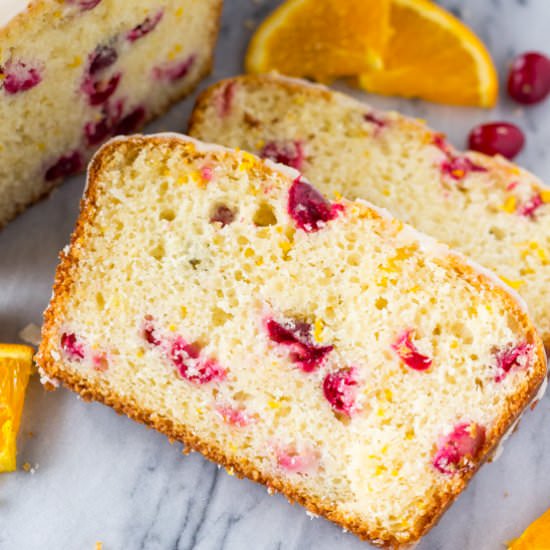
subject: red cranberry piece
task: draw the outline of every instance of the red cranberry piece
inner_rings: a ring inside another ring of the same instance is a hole
[[[343,206],[339,204],[332,204],[328,201],[313,187],[298,177],[294,181],[289,191],[288,212],[299,228],[307,232],[315,232],[321,229],[327,222],[336,218],[339,212],[343,210]]]
[[[437,451],[433,460],[433,465],[440,473],[451,475],[458,473],[467,469],[472,466],[472,462],[477,458],[485,442],[485,437],[486,431],[484,427],[474,422],[466,422],[457,425],[452,432],[445,436],[441,441]]]
[[[420,371],[424,371],[430,368],[432,361],[429,357],[420,353],[412,340],[412,336],[414,333],[414,329],[410,329],[403,332],[392,345],[392,349],[396,352],[402,362],[414,370]]]
[[[441,163],[440,168],[443,174],[457,181],[462,180],[469,172],[487,172],[486,168],[473,162],[465,156],[457,155],[447,141],[443,134],[434,134],[432,141],[433,145],[435,146],[443,152],[447,158]]]
[[[307,323],[290,320],[283,324],[279,323],[272,319],[267,321],[266,326],[269,338],[274,342],[283,345],[288,346],[290,351],[290,360],[294,363],[298,364],[299,368],[305,372],[311,372],[315,370],[323,363],[327,356],[335,347],[331,345],[325,346],[320,346],[314,345],[311,341],[311,326]]]
[[[236,427],[245,427],[249,425],[253,420],[244,410],[236,408],[230,405],[220,405],[216,407],[216,410],[220,415],[226,423]]]
[[[327,375],[323,382],[323,392],[325,397],[328,401],[335,412],[343,414],[350,417],[356,408],[356,398],[358,381],[357,376],[357,369],[354,367],[341,369]]]
[[[159,23],[162,19],[164,14],[164,10],[162,9],[152,16],[149,16],[140,24],[127,33],[126,37],[130,42],[134,42],[145,36],[154,30]]]
[[[277,463],[279,467],[290,473],[307,473],[317,468],[319,463],[319,453],[311,448],[306,448],[300,451],[296,450],[292,445],[283,449],[277,450]]]
[[[448,176],[457,181],[462,179],[471,172],[486,172],[486,168],[474,163],[466,157],[458,156],[444,161],[441,165],[441,170],[443,174]]]
[[[200,171],[201,177],[204,181],[209,182],[211,181],[214,175],[214,171],[212,167],[210,166],[205,165],[201,167]]]
[[[531,360],[531,356],[533,349],[532,345],[525,343],[518,344],[520,345],[506,347],[495,352],[495,356],[497,365],[497,369],[495,377],[495,382],[500,382],[507,376],[510,371],[518,369],[524,369],[528,368]]]
[[[76,174],[82,170],[84,166],[84,163],[81,154],[77,151],[75,151],[59,158],[53,165],[48,168],[45,174],[45,181],[53,181]]]
[[[106,354],[102,352],[102,353],[95,354],[92,358],[92,363],[93,369],[99,372],[104,372],[108,370],[109,366],[108,359]]]
[[[30,90],[39,84],[42,80],[41,69],[36,65],[32,65],[27,62],[19,61],[8,61],[4,68],[0,67],[0,76],[3,76],[3,89],[7,94],[12,95]]]
[[[220,223],[224,227],[232,223],[235,219],[235,215],[233,211],[228,207],[224,205],[218,205],[210,218],[210,222],[212,223],[216,222]]]
[[[371,112],[364,115],[363,116],[364,120],[376,126],[378,130],[380,130],[384,128],[387,124],[387,123],[380,115],[373,113],[375,112]]]
[[[432,141],[433,145],[442,151],[446,156],[450,157],[454,156],[452,148],[446,139],[445,135],[438,133],[433,136]]]
[[[76,334],[72,333],[63,333],[61,337],[61,347],[63,351],[69,360],[75,361],[79,361],[83,360],[85,355],[84,348],[84,344],[77,338]]]
[[[115,125],[114,132],[115,135],[126,135],[132,133],[138,129],[142,125],[145,120],[146,116],[146,112],[144,108],[140,106],[136,108],[124,117]]]
[[[80,9],[80,11],[87,11],[92,9],[96,7],[101,1],[102,0],[67,0],[67,4],[74,5]]]
[[[222,118],[228,115],[231,111],[236,89],[236,83],[233,81],[229,81],[219,90],[216,101],[216,106],[218,115]]]
[[[90,146],[95,146],[104,141],[114,133],[117,128],[117,126],[121,121],[121,117],[123,109],[123,101],[118,101],[113,105],[108,102],[103,106],[103,118],[96,122],[90,122],[85,125],[84,131],[87,143]]]
[[[161,340],[154,323],[154,319],[150,316],[146,316],[145,321],[143,327],[143,336],[146,341],[150,344],[156,346],[161,346]]]
[[[468,137],[468,145],[470,149],[492,156],[498,154],[510,159],[514,158],[522,149],[525,142],[525,138],[523,132],[516,126],[512,124],[504,122],[496,122],[494,123],[482,124],[473,128]]]
[[[289,345],[297,343],[301,343],[310,339],[311,327],[309,323],[290,320],[286,322],[286,327],[272,319],[269,319],[266,325],[269,337],[272,341],[280,344]]]
[[[528,105],[537,103],[545,99],[550,92],[550,58],[541,53],[535,52],[527,52],[516,57],[511,66],[508,78],[508,93],[514,100],[522,104]]]
[[[275,162],[283,164],[298,170],[302,169],[304,158],[304,153],[302,145],[300,141],[288,141],[284,142],[269,142],[263,147],[260,153],[260,158],[266,158]]]
[[[99,45],[90,56],[89,62],[88,73],[90,75],[94,75],[114,64],[118,58],[118,53],[113,47],[105,45]]]
[[[95,80],[91,78],[86,78],[81,89],[88,95],[90,105],[93,106],[103,105],[115,92],[120,82],[121,77],[121,73],[115,73],[110,79],[102,81],[103,80]]]
[[[540,194],[538,193],[527,201],[518,207],[517,212],[520,215],[525,217],[534,218],[537,210],[544,204],[544,202]]]
[[[153,75],[156,80],[166,80],[172,82],[178,81],[187,75],[194,64],[196,56],[192,55],[183,61],[168,62],[153,68]]]
[[[226,376],[226,371],[212,359],[203,360],[200,356],[200,348],[195,344],[188,344],[181,338],[177,338],[172,345],[170,352],[170,357],[174,365],[182,377],[190,382],[198,384],[205,384],[215,380],[223,380]]]
[[[85,134],[87,143],[90,146],[94,146],[99,144],[106,140],[111,135],[112,129],[109,123],[108,119],[104,118],[96,123],[86,123],[84,130]]]

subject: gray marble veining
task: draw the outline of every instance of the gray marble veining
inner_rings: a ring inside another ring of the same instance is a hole
[[[20,441],[20,463],[28,462],[37,468],[34,475],[22,471],[0,477],[0,550],[94,550],[96,541],[103,541],[104,550],[233,550],[364,549],[369,546],[323,519],[310,519],[299,506],[291,506],[280,496],[268,496],[264,488],[246,480],[237,480],[196,454],[182,457],[180,444],[170,445],[164,437],[129,420],[100,405],[83,403],[65,389],[46,395],[35,376],[30,385]],[[517,433],[506,443],[504,454],[496,463],[483,467],[469,487],[420,545],[418,550],[498,550],[550,505],[550,397],[544,398],[534,412],[527,412]],[[66,244],[75,220],[84,180],[81,176],[68,182],[47,200],[30,209],[0,233],[0,340],[16,341],[18,332],[29,322],[40,323],[42,311],[48,301],[58,251]],[[498,107],[491,111],[433,105],[421,102],[354,94],[380,108],[392,108],[427,119],[435,127],[448,133],[453,142],[462,146],[469,129],[477,122],[502,119],[518,123],[527,133],[527,147],[518,162],[550,182],[550,103],[527,109],[519,108],[502,95]],[[445,5],[475,29],[490,48],[503,80],[507,63],[514,54],[531,48],[550,52],[550,40],[546,23],[550,20],[549,0],[444,0]],[[226,0],[215,71],[207,83],[241,71],[243,55],[251,32],[244,21],[261,19],[277,1]],[[184,131],[193,101],[191,97],[147,129]]]

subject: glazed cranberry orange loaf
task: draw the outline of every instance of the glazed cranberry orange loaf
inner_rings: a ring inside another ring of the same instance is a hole
[[[45,194],[63,178],[83,170],[90,154],[111,135],[131,133],[189,91],[209,71],[217,29],[221,0],[41,0],[2,0],[0,4],[0,172],[0,227],[29,204]]]
[[[88,185],[76,231],[58,269],[53,298],[47,310],[38,361],[43,374],[155,428],[240,474],[261,482],[377,544],[396,546],[414,541],[427,531],[460,491],[521,411],[534,397],[546,374],[543,346],[521,305],[504,285],[458,255],[363,201],[327,201],[294,170],[259,160],[248,153],[225,150],[172,134],[113,141],[104,147],[91,164]]]
[[[189,133],[197,138],[244,149],[300,170],[329,198],[339,193],[349,198],[363,198],[390,210],[395,216],[457,249],[494,271],[525,299],[546,344],[550,347],[550,298],[546,290],[550,282],[550,192],[534,176],[502,158],[494,158],[471,152],[463,153],[456,150],[439,134],[426,127],[423,123],[392,112],[375,112],[367,105],[323,87],[310,85],[302,81],[273,76],[250,76],[224,81],[211,88],[198,100]]]

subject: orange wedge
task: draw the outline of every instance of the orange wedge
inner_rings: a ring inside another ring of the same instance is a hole
[[[24,402],[25,392],[30,374],[34,350],[28,346],[5,344],[0,344],[0,472],[7,472],[14,471],[16,467],[16,438],[19,427]]]
[[[253,37],[248,50],[245,63],[247,72],[256,73],[275,71],[292,76],[313,78],[325,82],[340,76],[356,75],[380,66],[384,49],[390,34],[389,28],[390,0],[287,0],[274,11],[259,27]]]
[[[509,544],[508,550],[550,550],[550,510],[548,510],[528,527],[522,535],[517,539]]]
[[[429,0],[391,0],[390,24],[393,32],[385,51],[383,70],[364,73],[359,79],[360,86],[369,91],[386,95],[395,95],[405,97],[416,97],[440,103],[486,107],[494,107],[498,92],[498,77],[492,60],[484,45],[470,29],[451,14]]]

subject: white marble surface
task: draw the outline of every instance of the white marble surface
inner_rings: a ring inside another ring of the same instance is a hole
[[[184,458],[179,444],[170,445],[164,437],[115,414],[103,405],[83,403],[65,389],[46,395],[35,376],[30,385],[20,441],[20,464],[27,462],[36,467],[36,472],[0,476],[0,550],[93,550],[96,541],[104,542],[104,550],[271,549],[364,549],[368,546],[323,519],[310,519],[299,506],[289,506],[281,496],[268,496],[264,488],[251,482],[233,478],[196,454]],[[535,411],[526,413],[519,431],[507,443],[503,456],[494,464],[484,467],[434,530],[421,543],[418,550],[497,550],[550,505],[550,397],[544,398]],[[18,331],[30,322],[39,323],[49,295],[58,252],[68,240],[76,215],[84,180],[76,177],[54,193],[50,198],[27,211],[0,234],[0,340],[16,342]],[[544,0],[443,0],[443,4],[459,14],[482,36],[497,61],[501,77],[512,54],[532,48],[550,52],[550,1]],[[506,119],[518,123],[527,133],[527,148],[518,161],[550,182],[550,102],[530,109],[519,109],[502,97],[498,108],[491,112],[361,95],[379,108],[392,107],[425,118],[461,146],[469,128],[480,121]],[[244,21],[260,19],[276,1],[226,0],[215,72],[210,81],[239,72],[250,31]],[[148,129],[153,130],[184,130],[193,99],[189,99]]]

